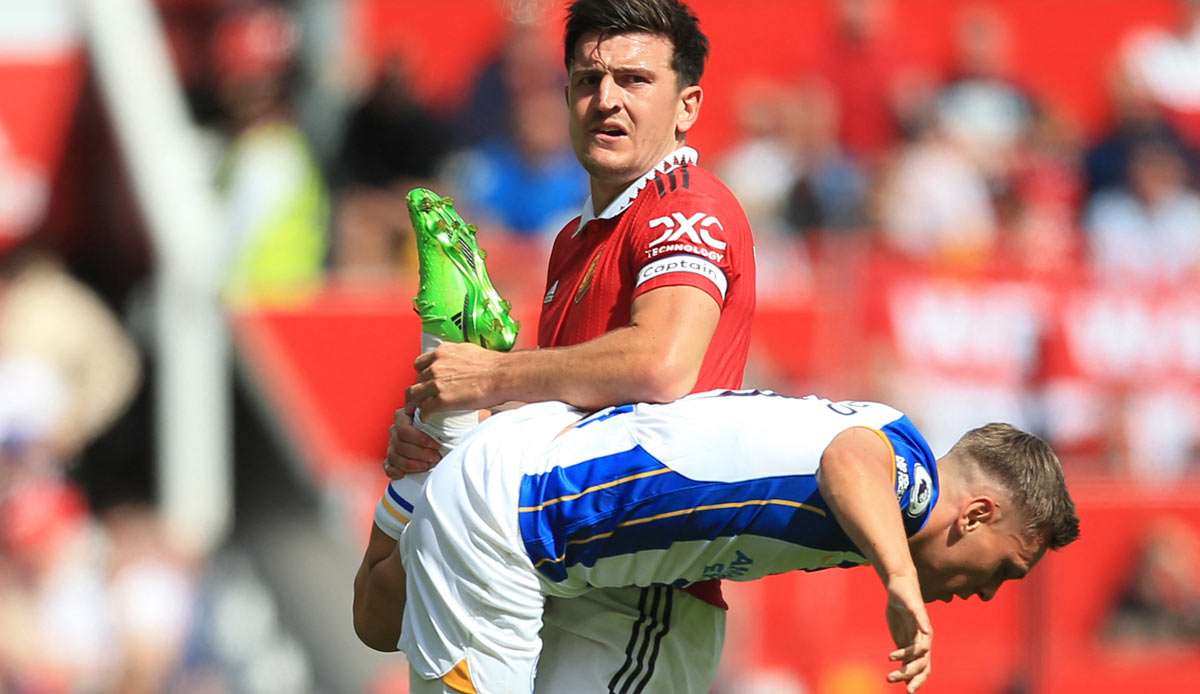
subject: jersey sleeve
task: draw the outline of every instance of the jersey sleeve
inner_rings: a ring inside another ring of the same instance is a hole
[[[894,490],[901,509],[906,532],[910,536],[922,528],[939,497],[939,485],[936,460],[923,437],[906,416],[901,417],[883,426],[880,431],[891,446],[894,460]]]
[[[697,287],[707,293],[723,308],[730,285],[740,275],[736,262],[744,255],[752,253],[749,225],[740,207],[728,192],[695,190],[701,186],[698,180],[687,187],[679,181],[668,194],[652,200],[638,216],[632,234],[632,269],[635,279],[634,298],[659,287],[684,285]],[[689,169],[684,167],[659,175],[657,184],[673,175],[681,180]],[[670,184],[663,184],[658,190],[665,190]]]

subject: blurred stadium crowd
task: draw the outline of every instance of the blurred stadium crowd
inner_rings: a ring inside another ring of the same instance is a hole
[[[1171,485],[1196,473],[1200,461],[1200,1],[1178,0],[1165,21],[1129,28],[1101,66],[1110,99],[1108,124],[1092,132],[1022,81],[1011,66],[1016,48],[1003,2],[962,3],[955,15],[952,67],[937,70],[909,54],[910,40],[893,21],[899,0],[829,0],[828,48],[816,65],[785,78],[744,74],[732,93],[707,96],[732,102],[737,127],[701,156],[734,190],[752,220],[758,244],[760,308],[768,320],[746,384],[901,402],[936,439],[968,419],[1006,419],[1043,433],[1058,447],[1072,473]],[[308,657],[277,616],[278,607],[253,566],[235,551],[197,553],[165,533],[154,508],[154,441],[147,422],[154,369],[146,296],[157,262],[94,79],[85,78],[59,166],[45,180],[27,174],[0,129],[0,691],[303,691],[315,686]],[[429,100],[413,84],[424,65],[419,45],[372,62],[354,50],[352,1],[156,0],[159,16],[193,116],[209,145],[212,181],[224,207],[227,299],[231,308],[298,307],[329,288],[366,295],[415,287],[415,254],[403,195],[416,184],[453,194],[480,229],[500,288],[538,303],[547,244],[587,197],[587,180],[569,146],[553,3],[505,2],[506,26],[492,28],[495,48],[456,99]],[[1103,632],[1109,638],[1200,640],[1200,552],[1194,530],[1171,524],[1153,530]],[[428,42],[455,41],[451,25]]]

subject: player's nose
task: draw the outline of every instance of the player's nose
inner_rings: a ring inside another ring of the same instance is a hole
[[[620,105],[618,85],[611,74],[605,74],[601,78],[597,88],[597,94],[596,105],[602,111],[611,111],[615,109]]]

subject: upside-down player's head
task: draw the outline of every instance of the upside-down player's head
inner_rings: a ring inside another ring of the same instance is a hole
[[[578,158],[595,182],[617,189],[642,175],[681,144],[698,117],[703,93],[698,85],[710,47],[695,15],[680,0],[577,0],[569,6],[564,42],[564,56],[569,79],[567,93],[572,143]]]
[[[1048,549],[1060,549],[1079,538],[1079,520],[1065,484],[1061,463],[1048,445],[1039,438],[1006,424],[990,424],[967,432],[939,462],[940,497],[925,527],[910,542],[925,601],[979,596],[984,600],[991,599],[1004,581],[1023,578]]]

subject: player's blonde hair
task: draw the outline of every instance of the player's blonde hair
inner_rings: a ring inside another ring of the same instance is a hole
[[[1050,549],[1058,549],[1076,540],[1079,535],[1079,523],[1074,504],[1067,490],[1061,463],[1049,445],[1038,437],[1005,423],[991,423],[967,432],[953,447],[948,455],[974,464],[984,475],[1002,485],[1009,493],[1014,506],[1022,513],[1026,529],[1043,537]]]

